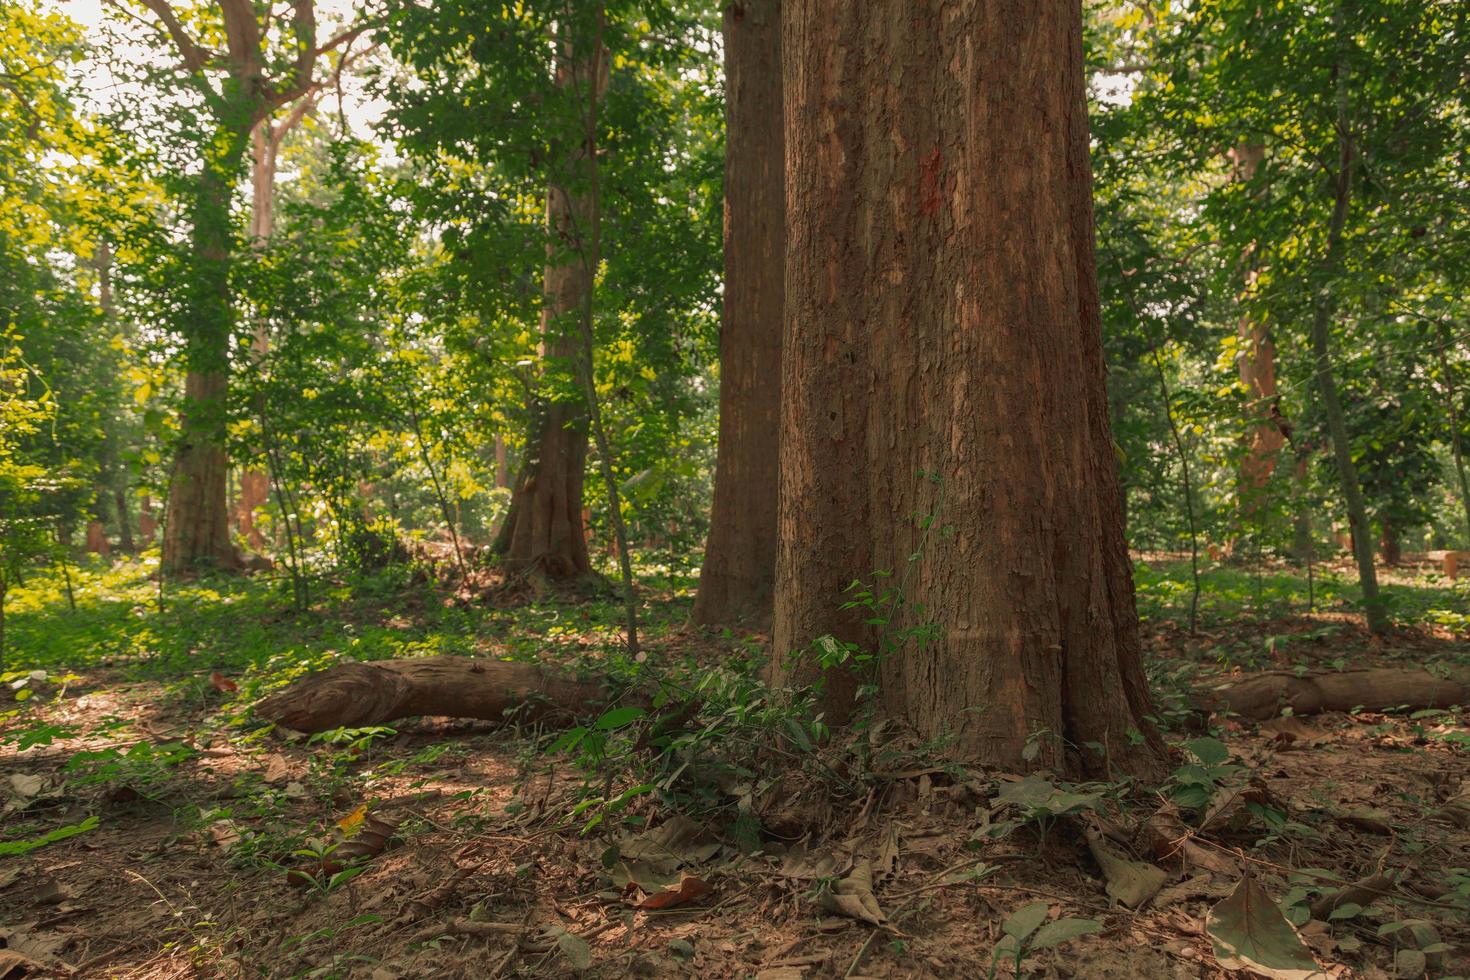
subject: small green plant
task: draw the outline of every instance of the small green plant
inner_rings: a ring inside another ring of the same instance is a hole
[[[1177,767],[1170,780],[1169,796],[1184,809],[1197,812],[1206,809],[1222,782],[1242,771],[1244,767],[1229,762],[1230,752],[1227,746],[1217,738],[1204,737],[1187,741],[1183,745],[1194,760]]]
[[[1004,837],[1019,827],[1034,823],[1043,841],[1057,819],[1096,809],[1105,794],[1101,792],[1077,792],[1078,788],[1064,783],[1059,785],[1037,774],[1032,774],[1022,779],[1005,783],[998,789],[994,811],[1006,810],[1015,815],[1007,819],[990,823],[980,833],[983,837],[993,839]]]
[[[0,857],[19,856],[48,845],[94,829],[98,826],[99,818],[94,815],[86,818],[80,823],[61,827],[35,838],[0,842]]]
[[[0,734],[0,744],[14,742],[18,752],[39,746],[50,746],[57,738],[67,738],[78,734],[79,730],[73,726],[48,723],[43,723],[15,731]]]
[[[82,784],[97,783],[113,783],[130,786],[135,790],[162,783],[169,778],[176,767],[198,755],[195,751],[182,743],[154,743],[145,740],[136,743],[125,750],[110,747],[100,750],[79,752],[72,755],[65,766],[67,772],[76,773],[75,781]]]
[[[333,855],[346,841],[310,842],[292,852],[292,856],[306,859],[313,870],[298,868],[289,869],[279,865],[267,863],[286,874],[291,882],[305,885],[320,895],[327,895],[354,879],[368,867],[365,859],[345,864]]]
[[[937,487],[935,504],[930,512],[913,514],[921,536],[916,547],[907,557],[907,567],[900,581],[892,587],[882,583],[893,576],[890,570],[873,570],[871,583],[855,578],[843,591],[848,598],[838,607],[844,611],[861,611],[864,625],[878,628],[875,649],[868,649],[859,644],[825,634],[814,640],[810,651],[824,672],[839,669],[851,669],[858,677],[857,701],[871,707],[878,689],[878,673],[883,663],[912,642],[920,653],[938,637],[939,624],[926,621],[923,603],[909,602],[906,588],[935,531],[944,498],[943,482],[938,474],[920,470],[916,475]],[[956,532],[952,525],[937,526],[940,537],[949,538]],[[913,611],[911,616],[905,615],[905,609]],[[907,625],[895,626],[906,619]]]
[[[993,949],[988,978],[994,980],[1001,962],[1011,960],[1015,973],[1020,977],[1024,959],[1034,953],[1101,930],[1101,923],[1095,920],[1070,917],[1063,917],[1047,922],[1050,909],[1044,901],[1024,906],[1011,914],[1002,924],[1003,936]]]

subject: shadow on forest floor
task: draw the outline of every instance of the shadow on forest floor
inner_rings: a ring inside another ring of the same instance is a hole
[[[1467,588],[1409,566],[1386,575],[1398,628],[1384,640],[1367,635],[1354,612],[1355,583],[1339,562],[1314,573],[1308,612],[1306,578],[1290,568],[1208,567],[1198,633],[1187,631],[1188,565],[1149,559],[1137,575],[1146,646],[1176,769],[1163,784],[1069,783],[963,766],[887,727],[806,752],[757,754],[761,767],[703,775],[693,753],[678,772],[612,736],[600,761],[548,750],[557,733],[433,719],[309,738],[259,727],[248,708],[264,692],[333,661],[455,653],[575,660],[620,658],[616,601],[547,600],[513,609],[468,605],[397,570],[356,582],[319,581],[310,613],[289,614],[289,592],[271,579],[208,580],[167,588],[162,616],[146,566],[89,567],[76,571],[74,613],[55,579],[41,574],[11,597],[9,667],[34,695],[10,705],[0,724],[0,850],[16,850],[65,828],[86,828],[0,862],[0,940],[48,974],[137,977],[295,976],[428,977],[474,976],[969,977],[1023,973],[1061,977],[1222,977],[1203,919],[1249,873],[1289,917],[1328,977],[1448,976],[1465,971],[1470,938],[1470,807],[1463,784],[1470,718],[1462,709],[1283,717],[1257,725],[1200,716],[1186,700],[1196,686],[1240,671],[1470,663]],[[651,670],[720,666],[736,690],[741,666],[763,655],[764,635],[699,633],[686,625],[693,575],[668,569],[643,592]],[[1037,902],[1050,917],[1083,920],[1077,939],[995,958],[1004,923]],[[392,844],[354,871],[332,875],[331,842],[362,825],[361,805],[393,824]],[[1097,852],[1162,869],[1161,887],[1137,912],[1122,905]],[[1339,888],[1381,874],[1376,889],[1343,898]],[[316,877],[301,888],[285,872],[305,867]]]

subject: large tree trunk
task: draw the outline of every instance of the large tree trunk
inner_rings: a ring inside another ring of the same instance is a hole
[[[191,572],[203,567],[236,568],[240,562],[230,539],[227,502],[226,424],[228,412],[229,347],[234,319],[229,284],[231,186],[243,152],[246,133],[225,128],[216,134],[198,182],[191,215],[193,243],[185,319],[181,325],[185,343],[185,390],[165,516],[162,564],[166,573]]]
[[[779,431],[784,288],[784,227],[785,217],[780,0],[737,0],[725,7],[726,153],[723,316],[720,343],[720,430],[711,523],[692,619],[701,624],[720,624],[747,617],[757,626],[770,623],[775,566],[779,454],[775,434]]]
[[[985,762],[1094,772],[1155,769],[1160,745],[1152,730],[1105,390],[1096,278],[1079,6],[1051,0],[1024,9],[969,0],[944,7],[893,0],[835,6],[815,0],[787,0],[784,37],[788,218],[780,518],[773,662],[778,683],[811,681],[818,672],[809,648],[825,634],[877,651],[883,642],[866,609],[838,609],[849,581],[885,569],[906,600],[892,627],[924,630],[880,665],[880,706],[928,736],[953,736],[956,751]],[[852,712],[855,683],[827,686],[828,710],[839,720]]]
[[[224,412],[228,389],[227,376],[223,371],[200,372],[191,370],[186,377],[185,401],[181,416],[183,432],[176,448],[164,520],[163,565],[169,573],[196,571],[206,567],[231,569],[240,563],[230,540],[226,493],[227,462],[223,426],[210,420]]]
[[[296,54],[273,78],[267,74],[266,39],[273,17],[247,0],[218,0],[227,54],[221,57],[195,39],[169,11],[167,3],[149,4],[177,51],[183,71],[192,76],[186,88],[207,91],[214,129],[204,133],[200,146],[202,166],[191,208],[192,261],[185,271],[187,293],[177,326],[184,339],[186,385],[166,513],[162,565],[167,572],[189,572],[200,566],[237,567],[240,561],[229,539],[226,475],[227,398],[233,316],[229,278],[232,238],[229,206],[252,129],[276,107],[293,101],[315,89],[314,69],[322,53],[352,42],[364,28],[352,28],[320,48],[316,43],[316,7],[312,0],[292,2],[290,19],[274,18],[291,35]],[[208,76],[222,67],[227,75],[215,83]]]
[[[582,493],[588,444],[588,411],[584,398],[536,395],[531,405],[529,435],[505,520],[494,547],[510,569],[567,581],[592,573],[583,518]],[[594,184],[596,162],[581,141],[548,183],[546,206],[547,240],[543,288],[540,350],[546,371],[577,379],[577,358],[582,356],[581,320],[589,306],[595,268],[587,260],[595,201]],[[595,98],[602,98],[606,83],[606,60],[563,50],[557,65],[557,85],[571,87],[597,86]]]

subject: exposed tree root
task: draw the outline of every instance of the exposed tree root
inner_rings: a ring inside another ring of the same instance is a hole
[[[605,678],[580,678],[566,670],[532,664],[465,657],[441,656],[362,663],[342,664],[303,679],[257,703],[256,714],[281,726],[303,732],[377,725],[412,716],[444,716],[490,720],[571,719],[586,716],[607,704],[614,690]],[[630,703],[646,706],[645,700],[635,696]]]
[[[1206,706],[1216,710],[1227,710],[1246,720],[1262,721],[1278,716],[1285,707],[1300,716],[1332,711],[1350,711],[1356,708],[1379,711],[1403,706],[1411,709],[1438,708],[1470,703],[1470,668],[1456,667],[1433,672],[1417,668],[1378,668],[1298,675],[1292,672],[1276,671],[1257,674],[1202,693]]]

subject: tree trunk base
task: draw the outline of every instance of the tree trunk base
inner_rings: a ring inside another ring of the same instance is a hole
[[[1470,703],[1470,668],[1457,667],[1444,670],[1443,675],[1416,668],[1377,668],[1302,675],[1289,672],[1265,672],[1203,693],[1204,704],[1213,710],[1227,710],[1248,721],[1263,721],[1276,717],[1287,707],[1297,716],[1333,711],[1349,712],[1356,708],[1378,711],[1402,707],[1412,709],[1441,708]]]
[[[615,689],[604,677],[580,678],[559,668],[519,662],[452,656],[438,656],[340,665],[305,678],[256,704],[256,714],[280,726],[302,732],[318,732],[340,727],[366,727],[414,716],[443,716],[500,721],[569,721],[595,712],[608,703]],[[635,696],[631,702],[644,707],[647,699]]]

